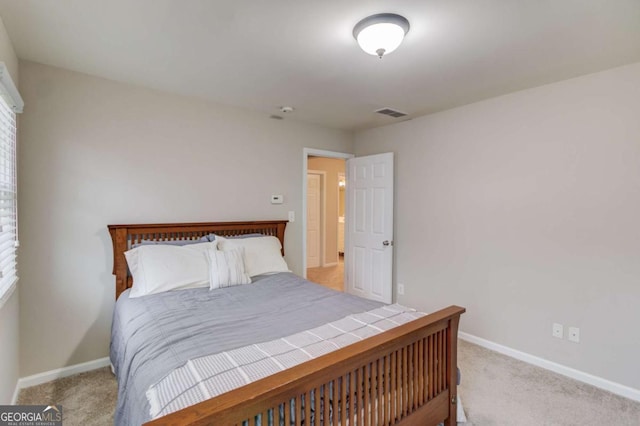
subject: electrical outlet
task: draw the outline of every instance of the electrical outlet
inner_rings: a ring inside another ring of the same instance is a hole
[[[399,282],[397,290],[398,295],[404,295],[405,293],[405,289],[404,284],[400,284]]]
[[[563,325],[558,323],[554,323],[552,329],[552,333],[553,337],[555,337],[561,339],[563,338]]]
[[[295,222],[295,211],[289,211],[288,214],[288,218],[289,222]]]
[[[569,327],[569,334],[568,339],[573,342],[578,343],[579,343],[580,339],[580,329],[576,327]]]

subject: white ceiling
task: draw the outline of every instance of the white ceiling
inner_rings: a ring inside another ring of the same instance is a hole
[[[394,122],[393,118],[373,114],[374,109],[390,107],[418,116],[506,93],[622,65],[640,61],[640,0],[406,0],[384,1],[360,0],[235,0],[231,1],[197,0],[0,0],[0,12],[18,57],[98,76],[274,114],[282,104],[297,108],[288,118],[344,129],[361,129]],[[352,36],[352,27],[363,17],[380,12],[400,13],[411,22],[411,30],[397,51],[382,59],[362,53]]]

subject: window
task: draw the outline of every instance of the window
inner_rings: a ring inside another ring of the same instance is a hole
[[[18,244],[17,235],[17,185],[16,162],[16,112],[22,112],[22,101],[10,78],[4,65],[0,62],[0,210],[0,305],[11,293],[17,281],[17,248]]]

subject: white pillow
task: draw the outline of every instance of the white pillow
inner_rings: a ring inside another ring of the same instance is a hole
[[[210,290],[238,285],[247,284],[251,284],[251,278],[246,272],[243,256],[244,252],[244,248],[237,248],[226,251],[214,250],[209,250],[210,278]]]
[[[289,269],[281,253],[281,244],[278,238],[270,236],[240,239],[227,239],[219,236],[215,239],[218,241],[218,249],[224,251],[228,251],[239,248],[244,248],[244,260],[246,271],[250,277],[268,273],[283,272],[288,272]]]
[[[206,242],[208,243],[194,244],[185,246],[151,245],[140,246],[124,253],[133,278],[133,286],[128,297],[134,298],[166,291],[209,286],[208,250],[216,248],[217,242]]]

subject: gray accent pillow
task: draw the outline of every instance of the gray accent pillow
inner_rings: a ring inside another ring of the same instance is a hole
[[[251,238],[262,237],[266,236],[264,234],[256,233],[251,233],[249,234],[245,234],[228,237],[224,237],[224,238],[231,239],[242,239]],[[217,234],[212,233],[207,235],[208,241],[212,242],[215,241],[216,235]]]
[[[184,246],[194,244],[199,244],[205,242],[211,242],[206,235],[200,238],[195,240],[174,240],[164,241],[146,240],[142,240],[138,243],[132,245],[131,249],[138,247],[148,245],[163,245],[180,246]]]

